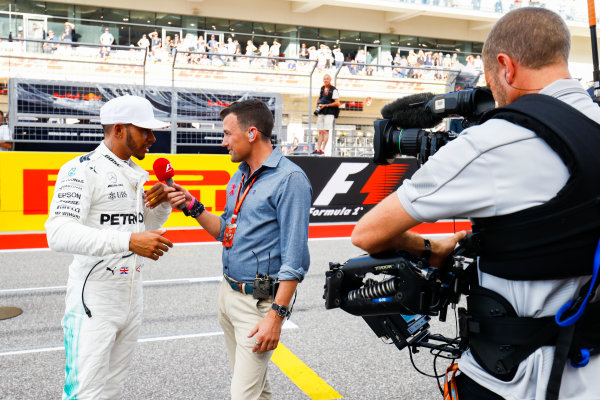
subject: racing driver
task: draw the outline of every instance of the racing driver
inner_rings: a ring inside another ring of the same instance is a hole
[[[150,174],[130,160],[132,156],[142,160],[155,140],[152,129],[165,128],[168,124],[155,119],[151,103],[144,98],[130,95],[111,99],[100,109],[100,120],[104,130],[104,140],[93,152],[73,159],[62,166],[57,178],[48,220],[45,225],[49,247],[53,250],[75,254],[69,269],[65,312],[62,322],[65,336],[66,372],[63,399],[120,399],[121,384],[126,376],[140,327],[143,305],[141,272],[146,258],[157,260],[173,244],[163,236],[165,229],[160,229],[170,214],[171,208],[167,199],[167,187],[160,182],[144,193],[143,186]]]

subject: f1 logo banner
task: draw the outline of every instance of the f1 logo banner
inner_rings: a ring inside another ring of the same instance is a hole
[[[416,159],[410,158],[397,158],[393,164],[383,166],[373,164],[369,158],[290,157],[289,159],[297,164],[305,171],[312,185],[313,193],[310,223],[355,222],[365,213],[398,188],[404,179],[409,178],[417,169]]]

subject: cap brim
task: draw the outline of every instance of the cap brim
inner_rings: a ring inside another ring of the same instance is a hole
[[[169,127],[170,125],[169,123],[161,121],[154,119],[150,119],[152,120],[148,120],[136,122],[132,122],[132,125],[139,126],[137,127],[148,129],[165,129]]]

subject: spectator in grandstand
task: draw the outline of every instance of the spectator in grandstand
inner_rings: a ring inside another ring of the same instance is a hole
[[[12,136],[4,117],[4,113],[0,110],[0,151],[7,151],[13,149],[13,143],[9,141],[12,140]]]
[[[365,52],[364,49],[359,49],[356,54],[355,58],[355,62],[359,64],[356,69],[360,72],[364,70],[366,62],[367,62],[367,57]]]
[[[197,51],[200,52],[207,52],[207,50],[208,50],[206,41],[204,35],[202,35],[202,34],[198,36],[197,47]]]
[[[344,55],[340,48],[338,47],[337,47],[333,50],[334,64],[334,65],[336,69],[338,68],[343,64],[344,60]]]
[[[109,28],[105,28],[105,29],[104,33],[100,36],[100,42],[102,46],[100,52],[101,57],[108,57],[110,54],[110,50],[111,50],[110,46],[114,43],[115,39],[113,35],[110,32]]]
[[[214,53],[218,51],[219,41],[216,40],[215,35],[211,35],[210,39],[207,43],[207,48],[209,53]]]
[[[177,49],[180,47],[181,41],[179,34],[175,33],[172,41],[170,41],[169,46],[170,52],[172,56],[174,56]]]
[[[296,70],[297,66],[297,62],[295,59],[295,52],[293,48],[290,48],[289,51],[290,54],[287,56],[291,58],[287,60],[287,69],[290,70]]]
[[[395,70],[395,76],[401,78],[405,78],[407,77],[408,69],[408,62],[406,56],[401,56],[397,69],[396,67]]]
[[[43,45],[43,52],[48,54],[56,52],[57,49],[59,45],[57,37],[55,35],[53,30],[49,30],[47,35],[45,39],[46,41]]]
[[[142,271],[147,259],[158,260],[173,244],[163,236],[166,230],[161,228],[171,213],[167,193],[173,190],[162,183],[157,183],[147,191],[142,188],[149,178],[148,172],[134,163],[131,157],[143,160],[156,139],[151,131],[169,125],[154,118],[152,105],[145,98],[134,96],[121,96],[106,102],[100,111],[100,122],[104,130],[104,140],[94,151],[67,162],[59,171],[48,218],[45,225],[49,248],[55,251],[73,254],[67,284],[65,313],[62,322],[65,337],[66,371],[63,399],[119,399],[140,330],[143,306]]]
[[[34,22],[31,26],[31,39],[38,40],[44,40],[45,36],[44,35],[44,28],[40,23]],[[39,52],[43,52],[43,46],[41,42],[37,42],[31,43],[27,46],[27,51]]]
[[[326,70],[329,60],[328,55],[324,44],[320,44],[319,49],[317,53],[317,68],[321,73],[325,68]]]
[[[137,42],[137,46],[144,49],[144,48],[148,48],[150,46],[150,42],[148,39],[146,34],[143,34],[139,41]]]
[[[227,38],[226,51],[227,55],[228,53],[227,61],[229,62],[233,61],[233,57],[236,53],[236,45],[232,37]]]
[[[279,60],[281,49],[281,44],[275,39],[274,39],[272,44],[269,49],[269,56],[272,57],[277,57],[275,58],[271,58],[269,61],[269,67],[273,68],[277,67]]]
[[[407,59],[407,63],[409,68],[407,72],[407,77],[410,78],[416,78],[416,71],[417,61],[417,57],[416,53],[412,50],[409,50],[409,53]]]
[[[183,41],[185,49],[188,51],[196,51],[198,43],[198,40],[195,34],[191,33],[187,33]]]
[[[317,120],[318,140],[313,153],[323,155],[329,138],[330,132],[333,128],[334,119],[338,117],[340,108],[339,93],[335,86],[331,85],[331,77],[329,74],[325,74],[323,78],[323,85],[320,90],[319,98],[317,102],[318,114]]]
[[[299,58],[304,58],[309,59],[308,50],[306,46],[306,43],[301,43],[301,46],[299,52]]]
[[[310,262],[308,247],[308,227],[311,202],[311,186],[304,172],[294,163],[283,157],[278,147],[273,148],[270,140],[273,123],[273,114],[261,100],[253,99],[235,102],[221,111],[224,134],[222,145],[229,150],[232,162],[242,162],[228,184],[225,211],[219,216],[210,212],[182,186],[174,184],[177,191],[169,194],[171,205],[177,207],[183,204],[190,214],[211,236],[222,242],[223,277],[218,296],[218,319],[223,330],[232,373],[230,396],[231,400],[272,399],[272,393],[267,377],[268,363],[280,339],[282,325],[291,312],[291,301],[298,284],[306,275]],[[254,284],[258,274],[268,277],[262,281],[260,289]]]
[[[252,40],[248,40],[246,44],[245,53],[245,55],[250,56],[254,56],[256,53],[257,49]]]
[[[318,57],[318,52],[315,46],[310,46],[308,50],[309,60],[317,61]]]
[[[400,64],[401,56],[399,50],[395,55],[393,60],[393,64],[394,66],[398,66]]]
[[[242,54],[240,42],[236,39],[233,40],[235,49],[234,54],[236,55],[240,55]]]
[[[156,31],[154,31],[148,34],[150,41],[151,51],[154,52],[158,50],[161,46],[161,39]]]
[[[483,71],[483,63],[481,57],[481,55],[476,55],[474,60],[473,65],[474,69],[478,71]]]
[[[273,57],[280,57],[281,49],[281,44],[276,40],[278,39],[274,39],[269,51],[270,56]]]
[[[61,36],[61,41],[65,43],[70,43],[74,41],[76,36],[75,29],[75,25],[69,22],[65,22],[64,25],[64,30]]]

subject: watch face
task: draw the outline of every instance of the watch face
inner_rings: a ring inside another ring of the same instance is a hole
[[[278,305],[274,303],[273,302],[272,308],[277,311],[278,315],[282,317],[286,317],[288,314],[288,308],[285,306]]]

